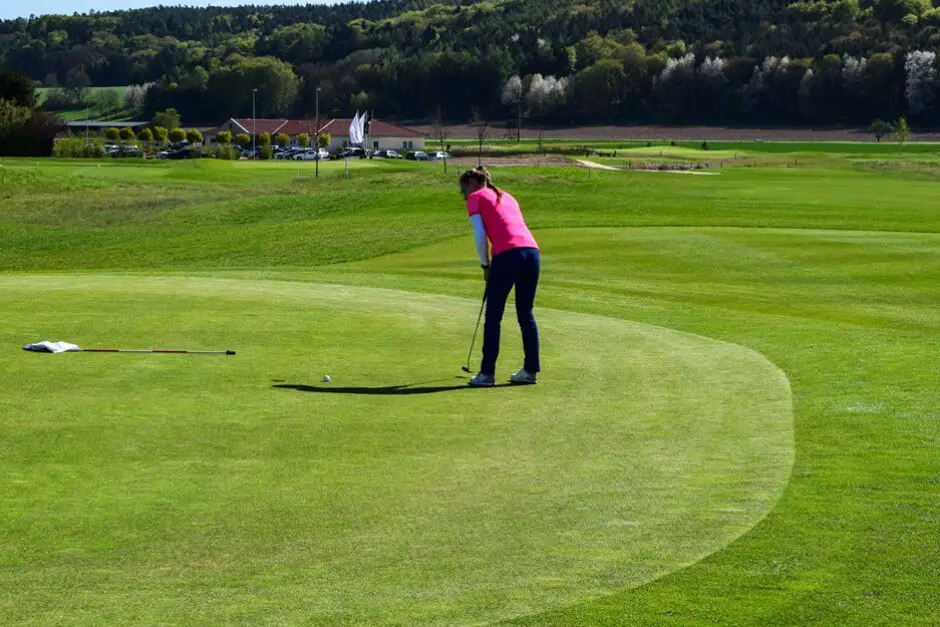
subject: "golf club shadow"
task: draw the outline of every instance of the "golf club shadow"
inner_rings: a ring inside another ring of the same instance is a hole
[[[277,389],[288,389],[303,392],[360,395],[407,395],[440,393],[461,390],[471,390],[480,388],[474,388],[465,383],[458,385],[450,385],[430,386],[425,383],[375,387],[360,387],[316,386],[301,384],[288,384],[284,383],[271,386]],[[494,387],[508,387],[508,383],[506,386],[500,385]]]

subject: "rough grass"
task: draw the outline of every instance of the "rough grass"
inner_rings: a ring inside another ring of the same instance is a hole
[[[497,182],[519,197],[545,253],[540,295],[548,366],[538,390],[409,394],[316,393],[327,370],[338,388],[445,387],[463,359],[481,287],[459,195],[438,164],[356,163],[348,181],[333,163],[314,181],[312,170],[279,163],[133,164],[0,161],[0,267],[4,390],[0,400],[5,508],[0,523],[1,614],[9,622],[127,623],[132,622],[474,622],[512,616],[528,624],[932,624],[939,603],[936,488],[940,442],[936,394],[940,241],[935,181],[906,167],[861,170],[854,152],[821,154],[806,168],[804,153],[772,155],[713,178],[551,168],[497,169]],[[792,389],[795,458],[787,486],[766,518],[724,547],[765,512],[775,489],[755,471],[737,485],[719,482],[750,464],[787,449],[739,434],[756,423],[736,420],[700,439],[692,435],[716,424],[684,403],[719,402],[723,416],[766,397],[753,350],[781,369]],[[244,349],[235,359],[215,361],[20,355],[18,344],[50,335],[85,342],[174,343]],[[611,506],[649,516],[680,515],[676,524],[609,525]],[[514,577],[530,560],[571,569],[534,580]],[[516,364],[518,346],[509,315],[503,373]],[[634,539],[623,553],[610,546],[611,528]],[[725,396],[740,367],[754,385]],[[719,359],[725,347],[744,361]],[[709,548],[687,550],[695,537]]]

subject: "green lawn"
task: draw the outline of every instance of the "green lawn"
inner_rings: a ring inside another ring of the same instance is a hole
[[[104,120],[113,121],[132,121],[128,111],[123,108],[125,92],[127,88],[123,86],[116,87],[91,87],[87,89],[88,98],[93,98],[95,93],[103,91],[113,91],[119,96],[122,108],[104,115],[92,108],[83,107],[72,109],[55,110],[54,113],[64,121],[84,121],[88,119],[92,121]],[[49,88],[36,88],[37,105],[44,105]]]
[[[0,372],[0,622],[7,624],[551,624],[936,624],[940,415],[937,410],[940,253],[937,153],[900,160],[856,153],[795,153],[750,157],[750,163],[707,178],[547,167],[495,169],[496,181],[519,198],[545,256],[538,304],[546,367],[538,387],[469,390],[461,373],[482,287],[461,199],[440,164],[366,162],[323,164],[316,180],[312,164],[195,161],[182,163],[0,160]],[[88,346],[236,349],[236,357],[23,353],[20,346],[41,338]],[[520,342],[509,310],[499,378],[520,364]]]

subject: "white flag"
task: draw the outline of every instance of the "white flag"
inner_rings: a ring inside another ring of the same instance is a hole
[[[349,129],[349,140],[351,145],[361,144],[363,140],[361,129],[361,120],[358,110],[351,122]]]
[[[365,144],[365,130],[368,114],[368,110],[362,114],[359,120],[359,137],[361,143]]]

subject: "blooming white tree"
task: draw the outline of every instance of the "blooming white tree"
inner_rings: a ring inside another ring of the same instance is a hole
[[[147,92],[157,84],[153,82],[128,86],[125,91],[125,105],[129,108],[135,111],[141,110],[145,103]]]
[[[694,54],[690,53],[678,59],[669,59],[658,77],[660,83],[666,82],[679,73],[685,71],[693,71],[695,59]]]
[[[742,88],[742,106],[746,112],[750,112],[754,110],[758,107],[762,95],[766,88],[765,77],[760,65],[755,65],[752,74],[751,79]]]
[[[530,114],[539,115],[543,113],[549,97],[549,85],[542,75],[537,73],[531,77],[528,91],[526,95],[526,103]]]
[[[933,65],[936,59],[936,53],[927,51],[913,51],[907,54],[905,64],[906,79],[905,88],[905,94],[910,112],[916,114],[923,112],[933,101],[937,72]]]
[[[549,93],[549,107],[556,111],[564,107],[568,100],[570,89],[570,82],[568,77],[563,77],[557,80],[552,75],[545,80],[550,84]]]
[[[523,87],[521,79],[518,75],[514,75],[509,78],[502,91],[502,104],[506,106],[510,106],[518,104],[522,100],[523,94]]]
[[[784,73],[789,70],[790,60],[788,56],[780,58],[773,56],[765,58],[761,69],[766,79],[775,74]]]
[[[811,68],[806,71],[801,79],[798,92],[798,99],[801,112],[805,115],[809,116],[813,114],[814,107],[813,104],[813,90],[815,79],[815,73]]]
[[[725,60],[718,57],[707,56],[703,62],[699,67],[699,71],[702,76],[711,79],[719,79],[724,78],[724,72],[726,64]]]
[[[523,104],[525,95],[521,78],[517,75],[513,75],[508,80],[502,92],[502,103],[506,106],[516,106],[518,118],[517,125],[517,141],[521,141],[521,131],[523,112]]]
[[[851,86],[856,85],[862,81],[868,62],[864,57],[856,58],[844,53],[843,58],[843,67],[842,72],[844,81],[847,86]]]

